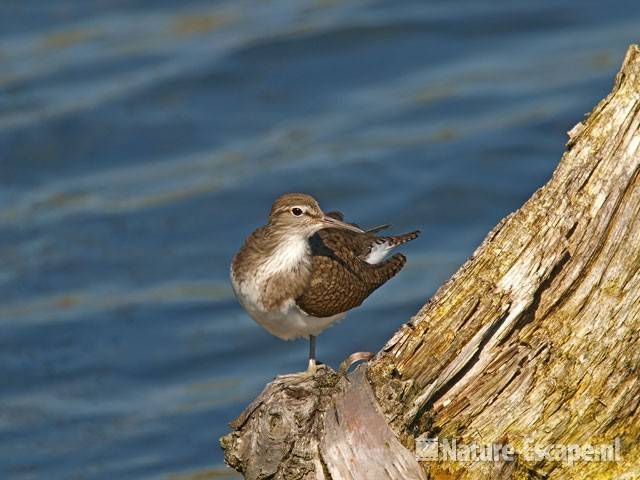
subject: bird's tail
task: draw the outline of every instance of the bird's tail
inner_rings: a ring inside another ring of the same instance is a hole
[[[420,230],[417,230],[403,234],[383,237],[379,237],[376,241],[377,242],[386,244],[389,248],[394,248],[400,245],[410,241],[416,238],[420,235],[421,231]]]
[[[391,250],[402,244],[403,244],[416,238],[420,235],[420,231],[416,230],[411,232],[399,235],[380,237],[375,237],[370,244],[370,247],[366,253],[360,257],[370,264],[377,264],[383,261]]]

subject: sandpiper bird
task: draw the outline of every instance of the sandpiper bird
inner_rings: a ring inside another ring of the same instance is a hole
[[[356,225],[343,222],[343,215],[338,212],[324,213],[315,199],[307,194],[291,193],[281,196],[273,203],[267,224],[255,230],[247,239],[232,261],[231,278],[234,291],[240,303],[253,319],[273,335],[286,340],[309,336],[310,343],[308,372],[316,370],[315,351],[316,335],[345,316],[347,311],[358,306],[375,290],[399,272],[406,262],[405,256],[398,253],[385,260],[387,253],[394,248],[417,237],[420,232],[416,231],[396,236],[376,236],[386,225],[365,231]]]

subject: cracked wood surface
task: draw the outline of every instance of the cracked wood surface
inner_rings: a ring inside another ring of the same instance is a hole
[[[416,478],[453,479],[547,478],[551,479],[640,478],[640,246],[640,49],[631,45],[610,94],[585,119],[570,131],[567,149],[552,178],[519,209],[497,225],[469,259],[408,324],[404,325],[370,363],[366,372],[373,395],[359,369],[347,381],[326,370],[324,377],[279,376],[231,426],[235,430],[222,440],[226,461],[248,478]],[[526,444],[599,444],[621,439],[622,461],[614,463],[579,462],[573,465],[547,460],[518,459],[510,464],[425,462],[421,474],[411,461],[416,437],[425,434],[467,443],[509,443],[519,454]]]
[[[411,479],[426,480],[426,476],[413,455],[400,442],[389,426],[378,406],[365,374],[365,367],[360,367],[347,376],[337,375],[326,366],[321,366],[315,375],[295,374],[278,376],[230,426],[236,430],[222,439],[226,462],[250,479],[265,479],[270,478],[295,479],[341,480],[385,479],[400,480]]]
[[[620,436],[625,459],[618,463],[583,463],[571,466],[549,462],[532,462],[523,466],[524,478],[612,478],[626,472],[630,478],[640,478],[638,443],[640,435],[640,229],[640,50],[632,45],[611,92],[584,121],[571,130],[567,149],[551,180],[514,213],[501,222],[447,284],[389,342],[371,365],[370,379],[393,427],[409,447],[423,431],[469,443],[510,443],[517,451],[527,442],[542,444],[603,443]],[[432,478],[451,473],[456,478],[482,478],[489,474],[489,465],[439,465],[430,468]]]

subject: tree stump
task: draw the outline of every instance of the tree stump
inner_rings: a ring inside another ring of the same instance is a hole
[[[221,439],[227,463],[250,479],[493,479],[510,478],[553,479],[640,478],[640,49],[633,44],[628,51],[611,93],[581,122],[570,131],[566,151],[551,179],[517,211],[500,222],[461,268],[407,324],[403,325],[372,361],[344,377],[325,368],[312,377],[292,375],[277,377],[231,425],[234,431]],[[414,455],[416,439],[427,437],[453,439],[459,444],[507,444],[514,450],[513,461],[418,461]],[[618,437],[619,457],[615,462],[575,461],[524,454],[529,445],[610,444]]]

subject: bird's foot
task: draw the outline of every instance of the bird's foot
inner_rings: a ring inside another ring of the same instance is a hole
[[[312,375],[315,374],[317,369],[316,360],[312,358],[309,359],[309,360],[307,372]]]
[[[355,363],[359,361],[368,361],[373,358],[374,354],[370,352],[355,352],[345,359],[341,364],[338,371],[339,375],[346,375],[350,367]]]

